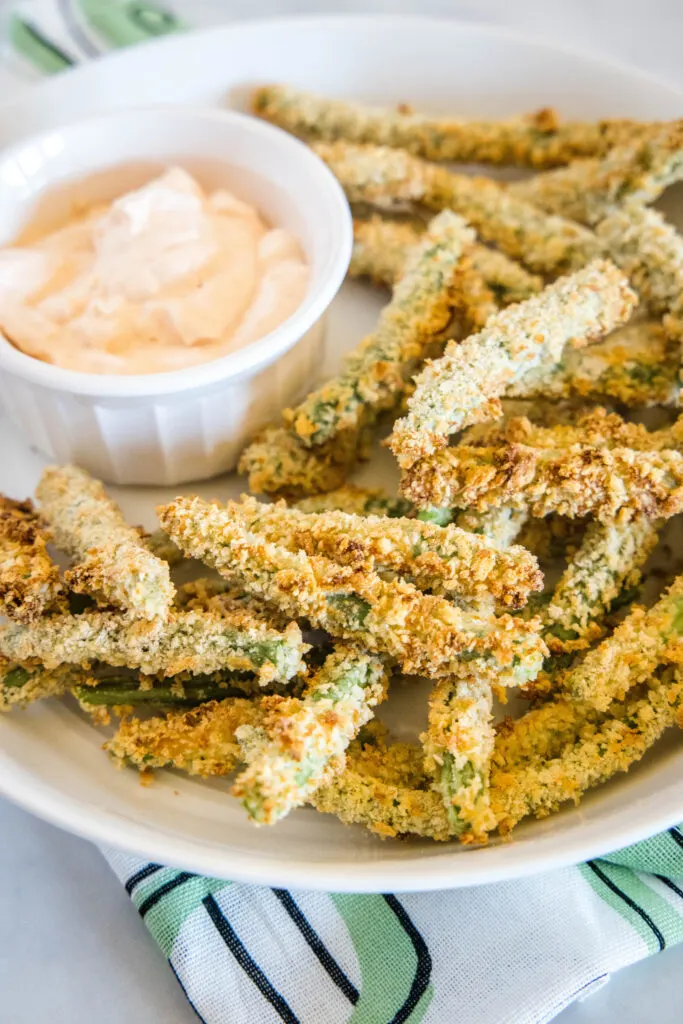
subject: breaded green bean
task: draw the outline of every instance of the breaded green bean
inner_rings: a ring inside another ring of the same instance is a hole
[[[611,399],[628,406],[678,405],[680,393],[679,373],[680,345],[669,339],[661,324],[653,321],[642,321],[621,328],[586,349],[567,348],[559,362],[528,371],[505,391],[507,396],[518,398],[591,398],[595,400]]]
[[[335,510],[362,516],[381,516],[396,518],[407,516],[412,510],[410,503],[399,497],[390,496],[380,489],[364,488],[350,484],[329,493],[300,500],[296,504],[296,508],[303,512],[312,513]]]
[[[562,697],[556,697],[531,709],[518,718],[506,718],[497,724],[492,762],[496,771],[512,770],[531,761],[559,756],[567,745],[577,740],[586,722],[597,723],[602,717],[597,710],[584,703],[571,701]]]
[[[58,665],[48,669],[36,659],[30,659],[20,664],[0,656],[0,712],[10,710],[16,706],[23,707],[38,700],[54,696],[60,696],[75,684],[87,685],[90,681],[89,673],[72,665]]]
[[[573,555],[563,575],[554,590],[551,600],[541,615],[546,641],[552,653],[570,652],[586,648],[605,633],[603,619],[612,603],[624,589],[637,585],[641,577],[641,568],[656,545],[661,524],[656,521],[638,520],[632,522],[590,523],[579,550]]]
[[[429,719],[428,730],[421,738],[425,754],[425,768],[435,779],[434,787],[442,796],[452,834],[468,841],[482,841],[496,823],[489,806],[489,770],[494,741],[491,688],[489,684],[472,677],[464,680],[443,679],[435,684],[429,699]]]
[[[35,621],[46,609],[58,602],[63,593],[58,569],[47,552],[45,536],[30,501],[18,502],[0,495],[0,614],[21,622]]]
[[[142,721],[129,716],[122,720],[116,734],[105,746],[115,761],[137,767],[142,771],[154,768],[172,767],[193,775],[209,776],[230,774],[243,760],[235,734],[240,726],[257,724],[263,717],[260,700],[254,701],[242,698],[229,698],[202,704],[188,711],[170,711],[163,717],[156,717]]]
[[[227,669],[238,672],[255,672],[263,683],[291,678],[304,668],[302,657],[307,647],[302,641],[300,629],[293,621],[283,633],[267,627],[263,622],[244,612],[238,612],[229,617],[193,611],[170,612],[167,620],[135,620],[128,616],[107,612],[88,612],[78,615],[61,615],[42,619],[31,626],[12,624],[0,629],[0,654],[19,663],[38,657],[48,669],[66,663],[87,667],[92,661],[101,661],[115,667],[137,668],[148,674],[175,675],[184,671],[201,674]]]
[[[502,832],[509,832],[519,820],[532,813],[541,818],[557,809],[562,802],[572,800],[576,803],[586,790],[609,779],[618,772],[626,771],[641,758],[666,729],[680,723],[683,704],[683,674],[668,671],[650,685],[646,696],[631,699],[602,722],[584,724],[577,740],[570,744],[556,757],[540,757],[518,766],[493,769],[491,777],[491,804]]]
[[[506,548],[514,543],[528,518],[526,510],[503,506],[504,507],[488,509],[482,512],[470,509],[457,513],[456,522],[460,528],[476,534],[485,536],[500,548]]]
[[[349,272],[350,276],[368,276],[376,283],[394,287],[401,277],[412,250],[424,235],[424,227],[420,229],[406,223],[375,218],[371,221],[354,222],[370,229],[364,233],[367,242],[359,243],[359,226],[354,227],[355,242]],[[483,246],[471,244],[464,251],[457,268],[452,290],[451,312],[453,320],[448,329],[449,336],[462,337],[483,326],[498,309],[496,297],[477,264],[477,253],[492,253]],[[493,254],[525,274],[524,270],[501,254]]]
[[[381,570],[390,570],[410,579],[419,588],[433,593],[456,594],[475,599],[491,596],[504,605],[516,608],[525,604],[530,593],[542,589],[543,579],[535,559],[523,548],[516,546],[501,550],[485,537],[475,535],[452,525],[442,527],[415,519],[390,519],[378,516],[361,517],[337,511],[308,513],[278,505],[266,505],[244,496],[241,503],[228,503],[229,512],[242,520],[246,529],[275,544],[311,555],[322,555],[334,561],[361,569],[366,565]]]
[[[610,123],[560,122],[555,110],[544,108],[533,113],[502,120],[463,120],[414,114],[411,110],[371,107],[346,101],[332,100],[283,84],[260,86],[252,95],[251,106],[253,113],[308,141],[346,139],[350,141],[400,147],[430,159],[466,163],[486,163],[544,168],[564,165],[577,158],[603,151]]]
[[[345,824],[361,824],[384,839],[404,835],[418,835],[441,841],[449,839],[449,824],[440,794],[430,789],[431,780],[421,769],[421,749],[407,744],[387,744],[379,739],[369,747],[364,743],[357,741],[349,747],[344,771],[333,777],[308,799],[319,812],[335,814]]]
[[[367,219],[354,218],[354,244],[348,272],[351,277],[367,277],[376,285],[392,288],[402,275],[406,259],[410,251],[419,241],[423,233],[423,226],[413,221],[388,219],[376,214]]]
[[[405,467],[446,445],[448,436],[471,424],[494,418],[496,405],[500,409],[499,398],[510,385],[543,361],[560,359],[566,344],[590,342],[626,321],[637,301],[623,274],[607,261],[596,261],[577,273],[561,279],[524,303],[502,311],[490,320],[484,330],[458,345],[449,345],[443,357],[428,365],[416,378],[416,389],[408,403],[408,415],[396,422],[389,444],[401,466]]]
[[[444,526],[454,523],[464,531],[486,537],[499,548],[506,548],[513,544],[528,518],[527,510],[505,507],[488,509],[482,512],[474,509],[460,510],[447,507],[431,506],[415,511],[415,517],[423,522]]]
[[[410,222],[393,220],[376,215],[366,220],[354,219],[354,246],[349,272],[352,277],[369,277],[375,284],[392,287],[401,274],[409,249],[417,243],[424,229]],[[520,264],[503,253],[475,242],[467,252],[475,270],[480,274],[496,301],[503,306],[523,301],[543,288],[543,279],[526,271]]]
[[[260,623],[283,631],[291,620],[271,606],[246,591],[242,588],[223,579],[212,579],[201,577],[178,586],[176,597],[176,607],[188,610],[201,611],[230,618],[237,614],[247,614],[256,624]]]
[[[640,516],[668,518],[683,511],[683,456],[677,451],[643,452],[628,448],[605,449],[600,447],[576,445],[561,449],[537,449],[512,443],[501,448],[468,448],[460,446],[443,450],[414,464],[403,476],[402,491],[417,507],[439,506],[474,507],[480,510],[508,505],[518,508],[528,508],[533,516],[542,517],[553,511],[573,518],[591,514],[606,522],[619,513],[623,521]]]
[[[174,589],[170,581],[168,564],[151,554],[137,531],[126,523],[119,508],[107,495],[102,484],[76,466],[51,466],[44,471],[36,491],[41,507],[41,513],[48,522],[56,544],[80,562],[65,575],[65,581],[74,591],[100,597],[104,603],[117,605],[147,619],[165,616],[173,600]]]
[[[653,203],[668,186],[679,180],[683,172],[683,120],[667,124],[653,126],[611,149],[602,158],[581,160],[567,167],[547,172],[508,187],[515,196],[535,204],[549,212],[593,226],[624,204],[632,202]]]
[[[683,577],[679,576],[663,596],[650,608],[634,607],[628,616],[616,628],[612,634],[589,652],[579,665],[563,676],[562,685],[575,701],[583,701],[604,712],[613,700],[621,700],[632,687],[649,679],[659,665],[667,661],[680,662],[681,638],[683,634]]]
[[[242,803],[252,820],[259,824],[273,824],[305,801],[323,782],[330,773],[332,764],[337,771],[343,765],[345,749],[361,728],[373,716],[373,707],[386,696],[387,672],[381,660],[351,649],[339,648],[327,658],[323,666],[310,681],[302,698],[271,697],[261,703],[266,714],[258,726],[241,726],[236,733],[247,765],[235,782],[232,792]]]
[[[453,173],[441,166],[423,161],[401,150],[371,146],[355,146],[344,142],[316,144],[315,151],[327,164],[338,179],[351,203],[364,204],[387,210],[404,208],[407,203],[420,204],[434,211],[453,210],[467,219],[484,242],[494,244],[509,257],[520,261],[534,274],[552,275],[578,269],[603,253],[603,247],[592,231],[574,222],[550,214],[510,193],[504,186],[490,179]]]
[[[341,638],[362,644],[367,651],[388,654],[408,673],[435,676],[481,673],[481,678],[491,678],[502,685],[534,678],[546,649],[533,630],[535,623],[525,624],[507,615],[497,618],[488,611],[462,610],[443,598],[423,594],[400,578],[388,584],[373,572],[335,564],[326,558],[307,556],[303,551],[291,552],[249,532],[230,508],[219,508],[195,498],[180,498],[158,510],[162,524],[183,551],[210,564],[227,578],[238,580],[246,589],[272,603],[287,614],[307,619],[312,625]]]
[[[494,298],[500,305],[505,306],[524,301],[542,290],[543,280],[539,275],[530,273],[518,262],[499,251],[480,244],[474,244],[469,254],[473,264],[493,294]]]
[[[492,424],[480,447],[490,447],[507,444],[519,444],[541,449],[569,448],[575,445],[601,446],[607,448],[630,448],[640,451],[657,451],[676,447],[676,428],[663,428],[657,431],[648,431],[644,425],[627,421],[617,414],[608,412],[604,407],[593,407],[587,412],[578,415],[574,422],[546,426],[533,423],[526,417],[513,416],[500,426]]]
[[[179,682],[172,678],[167,684],[139,685],[139,678],[108,678],[94,685],[73,687],[72,691],[84,710],[99,708],[143,707],[154,708],[177,707],[192,707],[214,700],[253,695],[259,688],[257,682],[246,676],[236,675],[215,675],[196,677]]]
[[[376,331],[364,339],[356,349],[347,356],[341,373],[309,396],[296,408],[285,412],[285,420],[306,446],[318,446],[344,435],[355,435],[373,425],[382,414],[397,407],[416,369],[433,350],[434,338],[449,322],[453,302],[455,273],[464,248],[475,236],[458,215],[445,211],[430,223],[423,239],[413,253],[405,274],[394,290],[391,301],[381,314]]]
[[[665,327],[672,336],[679,339],[683,336],[682,296],[683,292],[683,236],[656,211],[633,203],[614,212],[598,225],[597,231],[615,261],[627,274],[649,312],[654,316],[666,314]]]
[[[239,458],[238,472],[248,476],[250,490],[256,493],[265,493],[291,499],[335,490],[341,486],[351,470],[356,460],[364,454],[363,440],[355,437],[335,439],[335,446],[320,446],[315,449],[306,448],[296,435],[283,427],[268,427],[255,437]]]

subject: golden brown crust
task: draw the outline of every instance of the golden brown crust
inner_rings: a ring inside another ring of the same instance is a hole
[[[420,204],[434,211],[453,210],[467,220],[476,230],[482,241],[495,245],[507,256],[522,263],[534,274],[555,275],[578,269],[602,254],[604,248],[593,232],[573,221],[549,214],[515,195],[493,179],[456,174],[437,164],[428,163],[402,150],[370,145],[354,145],[341,141],[315,144],[313,148],[328,165],[342,185],[351,204],[368,204],[382,210],[401,210],[408,204]]]
[[[257,596],[276,604],[284,613],[310,621],[313,626],[362,645],[365,650],[389,655],[401,664],[406,672],[438,676],[478,671],[499,681],[522,682],[535,673],[546,650],[535,631],[536,622],[522,623],[506,614],[496,618],[489,610],[474,608],[461,609],[440,597],[424,594],[400,578],[388,583],[372,571],[337,564],[325,558],[287,550],[249,532],[231,507],[218,508],[195,498],[178,498],[173,504],[157,509],[163,526],[186,553],[202,559],[230,579],[235,579]]]
[[[36,490],[41,506],[41,514],[48,522],[56,544],[80,562],[65,574],[65,581],[75,592],[93,595],[102,605],[122,607],[146,619],[164,618],[173,601],[174,589],[170,581],[169,565],[151,552],[137,530],[126,522],[118,506],[108,496],[102,484],[76,465],[46,467]]]
[[[417,459],[445,446],[450,435],[470,425],[500,416],[500,398],[509,386],[525,373],[546,362],[555,363],[560,359],[566,346],[571,344],[584,345],[627,320],[637,301],[623,274],[609,261],[598,260],[574,274],[561,278],[538,295],[517,306],[509,307],[490,319],[482,331],[469,337],[462,344],[449,343],[442,358],[426,365],[415,380],[415,390],[409,401],[407,415],[396,422],[389,443],[401,466],[406,468]]]
[[[43,612],[58,602],[63,593],[58,568],[52,561],[47,551],[47,537],[30,501],[19,502],[0,495],[0,613],[25,624],[37,620]]]
[[[376,285],[392,287],[401,275],[409,249],[418,242],[425,227],[410,221],[402,221],[374,215],[368,219],[354,219],[354,245],[349,273],[353,277],[367,277]],[[520,264],[494,249],[475,243],[469,249],[467,253],[473,267],[487,288],[486,303],[482,301],[478,318],[472,321],[474,327],[484,325],[487,302],[490,308],[486,316],[491,315],[493,302],[507,305],[524,300],[542,289],[543,283],[541,277],[529,273]],[[467,297],[467,290],[462,288],[463,295]]]
[[[273,84],[258,87],[251,96],[251,108],[253,112],[308,141],[346,139],[350,141],[400,147],[430,159],[464,163],[485,163],[543,168],[561,166],[577,158],[604,152],[617,133],[625,134],[634,121],[600,122],[561,121],[556,110],[548,107],[505,120],[465,120],[431,117],[414,113],[409,104],[401,104],[395,109],[373,107],[327,98],[283,84]]]
[[[189,610],[171,612],[166,620],[143,620],[111,612],[87,611],[77,615],[57,615],[40,619],[30,627],[14,623],[0,629],[0,653],[20,663],[36,657],[50,669],[66,663],[88,667],[92,662],[101,661],[110,665],[137,668],[145,673],[172,676],[185,671],[204,675],[223,669],[257,674],[263,683],[290,679],[304,668],[303,655],[308,648],[302,641],[300,628],[292,621],[283,632],[276,631],[248,611],[241,610],[221,615]]]
[[[308,513],[278,505],[266,505],[244,495],[240,503],[228,502],[229,511],[241,518],[247,528],[272,542],[309,555],[322,555],[339,563],[361,569],[367,567],[394,571],[432,593],[458,593],[470,598],[481,599],[491,596],[506,607],[522,607],[531,591],[542,589],[542,577],[534,557],[518,546],[502,551],[486,538],[472,534],[453,525],[440,526],[415,519],[382,517],[374,515],[360,516],[339,511]]]
[[[294,433],[282,427],[271,426],[266,428],[257,435],[241,455],[237,472],[248,476],[249,489],[256,494],[269,494],[290,500],[334,490],[342,486],[357,459],[363,457],[365,445],[357,443],[355,438],[336,438],[334,448],[318,446],[314,449],[307,449]]]
[[[403,476],[402,493],[419,507],[440,506],[474,507],[481,510],[508,504],[529,508],[533,515],[541,517],[553,512],[573,517],[591,515],[606,521],[619,513],[627,519],[636,516],[667,518],[683,511],[683,456],[675,451],[644,452],[626,448],[608,449],[577,444],[563,449],[537,449],[517,444],[508,444],[498,449],[457,447],[443,450],[414,464]]]
[[[625,772],[644,755],[665,729],[676,724],[683,701],[683,679],[680,674],[666,673],[661,679],[653,681],[646,696],[633,698],[621,707],[615,706],[613,716],[595,722],[589,719],[581,725],[579,736],[555,755],[552,745],[548,756],[536,756],[531,759],[501,767],[495,764],[491,778],[491,804],[501,832],[508,832],[526,815],[546,816],[566,801],[577,803],[586,790],[609,779],[618,772]]]
[[[230,774],[243,759],[234,733],[240,726],[258,724],[263,714],[260,701],[237,698],[230,698],[219,702],[213,701],[184,712],[168,712],[165,717],[145,720],[129,717],[122,719],[116,735],[104,746],[116,761],[133,765],[141,770],[153,768],[172,767],[193,775],[206,776]]]

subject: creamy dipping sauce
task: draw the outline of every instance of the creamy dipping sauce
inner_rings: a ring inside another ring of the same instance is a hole
[[[302,303],[310,277],[299,244],[286,230],[268,227],[255,209],[223,189],[207,195],[194,178],[180,168],[172,168],[143,187],[122,196],[106,207],[98,207],[28,247],[15,246],[0,250],[0,331],[20,350],[45,362],[80,372],[104,374],[135,374],[165,372],[214,360],[255,342],[284,322]]]

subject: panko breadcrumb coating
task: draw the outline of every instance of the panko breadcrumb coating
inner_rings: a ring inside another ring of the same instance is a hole
[[[91,682],[89,674],[81,668],[71,665],[59,665],[49,669],[36,659],[31,659],[19,664],[0,655],[0,712],[10,710],[16,706],[24,707],[36,701],[55,696],[61,696],[76,684],[87,685]]]
[[[680,400],[679,366],[680,362],[680,344],[669,338],[661,323],[653,321],[640,321],[616,330],[607,337],[586,348],[567,347],[558,363],[545,364],[527,372],[505,391],[507,397],[525,399],[548,399],[585,398],[598,401],[613,400],[627,406],[677,406]]]
[[[228,502],[230,513],[240,517],[247,529],[291,550],[324,556],[343,565],[390,570],[410,579],[418,588],[435,593],[455,593],[475,599],[491,596],[504,605],[516,608],[524,604],[530,592],[542,589],[543,581],[536,560],[523,548],[516,546],[502,551],[486,538],[472,534],[453,525],[440,526],[414,519],[390,519],[379,516],[357,516],[337,511],[306,513],[280,505],[266,505],[243,495],[241,503]]]
[[[412,512],[412,505],[403,498],[388,495],[380,489],[364,488],[350,484],[326,494],[302,499],[296,502],[296,508],[303,512],[314,513],[335,510],[361,516],[385,516],[391,518],[398,518],[406,516]]]
[[[666,450],[654,452],[580,445],[556,449],[538,449],[518,444],[509,444],[499,448],[477,448],[461,446],[445,449],[419,461],[404,473],[401,492],[418,507],[440,506],[473,507],[480,510],[507,505],[528,509],[534,516],[543,517],[552,512],[571,517],[591,515],[607,522],[619,513],[624,520],[642,516],[649,518],[668,518],[683,511],[683,457],[678,451]]]
[[[430,222],[425,234],[409,259],[405,274],[394,290],[391,300],[382,312],[375,332],[364,339],[345,359],[341,373],[312,393],[296,408],[285,412],[285,421],[307,447],[322,445],[340,435],[354,435],[376,422],[380,415],[397,407],[415,371],[433,350],[434,339],[448,324],[453,306],[456,271],[464,249],[473,240],[474,234],[461,218],[447,210]]]
[[[230,698],[220,701],[211,701],[188,711],[172,711],[163,716],[142,721],[129,716],[122,720],[116,734],[105,746],[112,757],[121,764],[130,764],[142,770],[153,768],[173,767],[193,775],[208,776],[230,774],[242,760],[239,744],[235,736],[236,730],[243,725],[257,724],[262,718],[261,702],[240,698]]]
[[[372,715],[374,706],[385,698],[387,683],[387,673],[381,659],[340,647],[327,658],[324,664],[311,680],[302,698],[272,697],[262,700],[264,717],[258,725],[241,725],[236,734],[248,766],[236,779],[232,792],[242,803],[252,820],[260,824],[273,824],[307,799],[323,782],[330,773],[332,764],[337,771],[343,765],[345,748]]]
[[[382,739],[375,739],[370,746],[358,741],[349,747],[344,770],[332,778],[309,798],[309,802],[320,812],[333,814],[346,824],[361,824],[380,837],[389,838],[406,835],[417,835],[440,841],[450,839],[449,824],[441,796],[430,788],[431,779],[418,770],[422,751],[407,744],[388,744]]]
[[[611,413],[602,407],[593,407],[586,412],[578,414],[572,423],[559,423],[549,426],[532,422],[527,417],[512,416],[499,427],[494,423],[484,436],[482,447],[509,444],[521,444],[540,449],[570,448],[576,445],[587,445],[609,448],[631,448],[638,451],[659,451],[675,447],[678,433],[677,428],[666,428],[656,431],[649,431],[641,424],[626,421],[616,413]]]
[[[402,274],[409,249],[416,244],[424,229],[413,222],[394,220],[375,215],[365,220],[354,219],[354,244],[349,273],[353,277],[367,277],[377,285],[392,287]],[[517,262],[499,251],[474,243],[466,252],[472,263],[474,270],[480,275],[496,302],[503,306],[522,301],[541,290],[543,286],[542,278],[529,272]]]
[[[524,303],[508,308],[490,319],[484,330],[458,345],[449,344],[443,357],[428,365],[416,378],[416,389],[408,403],[408,415],[396,422],[389,444],[402,467],[408,467],[417,459],[444,447],[449,435],[473,423],[496,418],[496,408],[500,410],[499,396],[526,372],[545,360],[560,360],[566,344],[583,344],[608,332],[627,320],[637,301],[623,274],[609,261],[596,261],[577,273],[561,279]]]
[[[668,332],[677,339],[683,337],[683,237],[657,211],[632,204],[615,211],[598,225],[598,235],[603,240],[615,262],[625,271],[649,312],[654,316],[666,314],[664,325]]]
[[[587,648],[606,631],[602,620],[614,600],[624,590],[640,582],[642,567],[656,545],[661,524],[657,521],[638,520],[631,522],[590,522],[580,547],[573,556],[553,592],[552,598],[541,614],[545,639],[552,653],[569,652]]]
[[[230,617],[239,614],[250,616],[256,626],[260,622],[280,630],[285,629],[290,620],[276,609],[250,594],[240,587],[223,579],[200,577],[177,587],[176,607],[189,610],[202,611],[215,615]]]
[[[515,196],[501,184],[487,178],[456,174],[439,165],[426,162],[402,150],[373,146],[352,145],[346,142],[317,143],[313,148],[335,174],[351,203],[368,205],[385,210],[400,210],[408,204],[419,204],[435,211],[452,210],[464,217],[484,242],[494,244],[507,256],[522,263],[534,274],[554,275],[578,269],[602,254],[604,248],[592,231],[575,222],[552,215]]]
[[[109,612],[85,612],[79,615],[60,615],[42,619],[30,626],[12,624],[0,629],[0,654],[20,663],[37,657],[49,669],[66,663],[87,667],[93,661],[139,669],[148,674],[174,675],[186,671],[201,674],[227,669],[232,671],[256,673],[263,683],[291,678],[305,668],[302,658],[307,646],[303,643],[298,625],[291,623],[284,632],[278,632],[243,611],[228,617],[194,611],[170,612],[167,620],[139,620]]]
[[[598,723],[585,722],[575,743],[570,742],[558,756],[537,759],[507,768],[494,767],[491,776],[491,805],[501,832],[508,832],[523,818],[531,813],[543,818],[567,801],[577,802],[586,790],[607,780],[620,771],[626,771],[641,758],[666,729],[680,723],[683,704],[683,674],[669,671],[650,685],[646,696],[633,698],[615,709],[615,714]]]
[[[425,754],[425,768],[435,778],[434,787],[442,796],[448,819],[450,832],[464,841],[485,841],[486,833],[495,827],[495,819],[489,807],[489,767],[494,744],[491,686],[486,682],[473,677],[462,680],[441,680],[435,684],[429,698],[429,722],[427,731],[421,737]]]
[[[515,719],[508,717],[497,724],[492,763],[497,771],[513,770],[523,764],[558,757],[568,744],[575,742],[579,737],[583,727],[587,722],[598,723],[604,716],[589,705],[560,697],[556,697],[542,703]]]
[[[65,581],[75,592],[90,594],[102,599],[103,603],[119,606],[147,619],[166,616],[173,599],[174,589],[170,581],[168,564],[151,554],[137,531],[126,523],[117,505],[108,497],[102,484],[77,466],[52,466],[45,469],[36,490],[41,507],[41,513],[48,522],[56,544],[80,562],[65,574]]]
[[[469,532],[485,536],[500,548],[505,548],[514,543],[528,519],[528,514],[526,510],[503,506],[480,511],[470,509],[458,512],[455,521],[460,528]],[[526,543],[522,545],[528,547]]]
[[[497,618],[488,611],[473,608],[466,611],[439,597],[421,594],[415,587],[399,579],[388,584],[374,572],[338,565],[322,557],[313,557],[279,547],[248,531],[230,508],[218,508],[195,498],[180,498],[158,510],[162,525],[186,553],[204,560],[227,578],[238,580],[247,589],[278,607],[287,614],[307,619],[314,626],[363,646],[367,651],[388,654],[408,673],[434,676],[480,672],[483,678],[488,677],[503,685],[522,682],[536,675],[546,649],[534,630],[536,622],[523,623],[506,615]]]
[[[679,576],[663,596],[650,609],[635,606],[629,614],[616,628],[613,633],[588,653],[581,663],[563,676],[562,687],[574,700],[585,702],[602,711],[607,710],[613,700],[622,700],[632,687],[649,679],[658,667],[666,661],[680,663],[683,650],[680,639],[683,635],[683,577]]]
[[[299,438],[290,431],[282,427],[270,426],[260,432],[242,453],[238,467],[238,473],[248,476],[250,490],[258,494],[263,493],[293,499],[306,495],[314,495],[336,489],[342,485],[358,458],[364,455],[364,441],[355,437],[337,439],[333,450],[328,446],[319,446],[314,449],[306,448]]]
[[[631,202],[653,203],[668,186],[679,180],[683,172],[683,120],[648,127],[611,149],[600,159],[579,160],[568,167],[547,172],[508,186],[515,196],[535,204],[549,212],[593,226],[619,207]]]
[[[308,141],[345,139],[354,142],[400,147],[430,159],[466,163],[486,163],[541,168],[561,166],[577,158],[604,152],[614,139],[625,133],[633,122],[561,122],[556,112],[549,108],[504,120],[464,120],[415,114],[411,110],[371,107],[356,103],[330,99],[282,83],[258,87],[251,96],[251,112]]]
[[[63,593],[58,569],[49,556],[46,546],[46,536],[42,530],[39,520],[30,501],[19,502],[0,495],[0,614],[20,622],[28,623],[37,620],[44,611],[59,601]]]

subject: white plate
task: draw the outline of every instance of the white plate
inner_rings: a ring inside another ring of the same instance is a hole
[[[252,828],[222,782],[201,782],[162,772],[153,788],[141,788],[133,772],[114,772],[101,750],[102,736],[69,705],[52,701],[0,718],[0,790],[9,798],[54,823],[96,841],[199,872],[256,883],[343,891],[425,890],[479,884],[547,870],[613,850],[683,820],[683,751],[672,736],[631,773],[594,792],[577,808],[519,828],[513,841],[478,850],[424,842],[385,842],[308,809],[297,812],[273,830]],[[349,17],[292,19],[229,26],[132,49],[68,73],[32,90],[19,102],[0,111],[0,139],[5,140],[109,107],[157,102],[218,104],[241,96],[245,85],[280,80],[327,93],[390,104],[403,99],[419,108],[465,115],[503,115],[550,104],[572,117],[623,116],[672,119],[683,114],[682,92],[632,69],[551,46],[514,33],[481,26],[426,20]],[[347,284],[331,313],[329,369],[372,323],[381,300],[363,285]],[[0,417],[0,490],[21,498],[33,490],[43,462]],[[117,495],[131,521],[152,524],[152,506],[172,496],[163,490],[118,490]],[[405,690],[394,695],[392,716],[400,731],[414,733],[424,722],[424,702]],[[241,482],[229,477],[196,489],[206,496],[238,495]],[[385,453],[361,475],[374,483],[390,481],[390,463]]]

